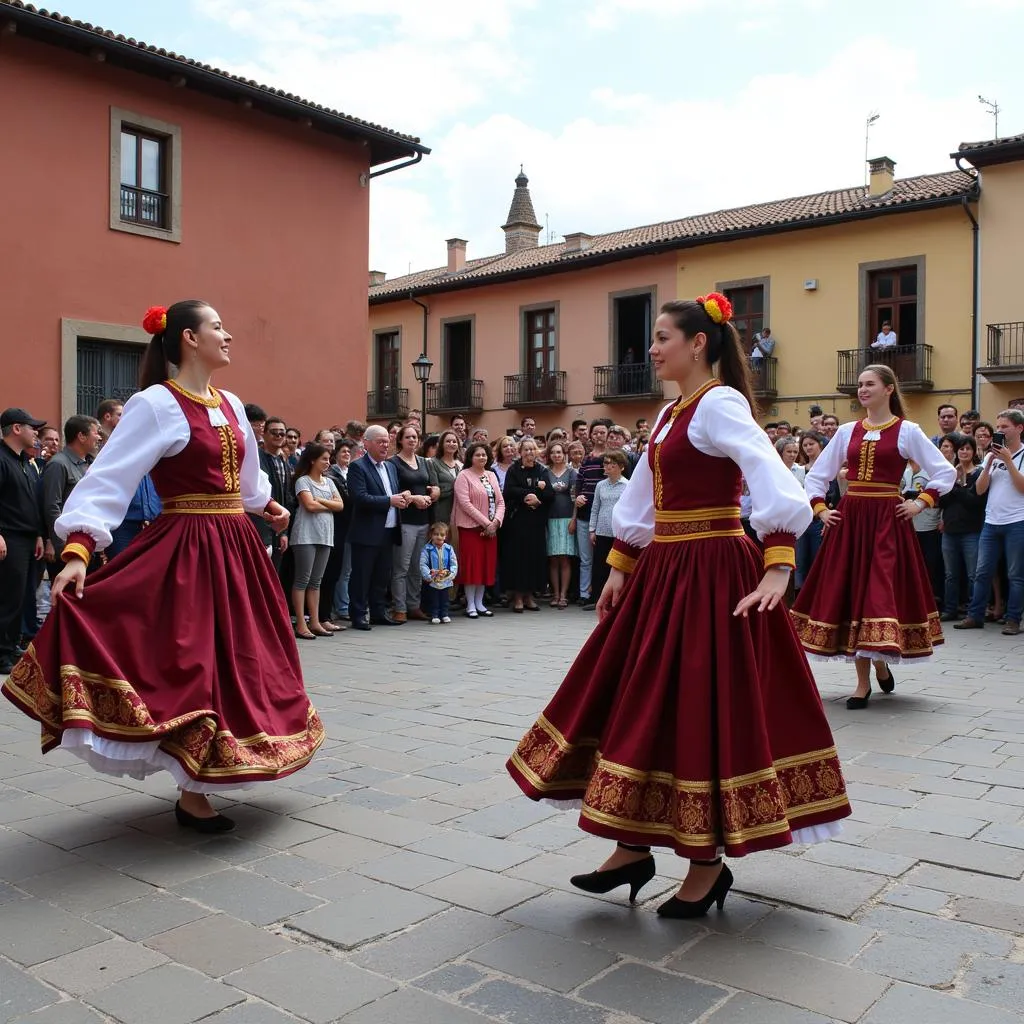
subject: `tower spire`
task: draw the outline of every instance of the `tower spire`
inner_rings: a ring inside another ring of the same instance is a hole
[[[515,180],[516,187],[506,222],[502,227],[506,237],[506,254],[512,253],[527,248],[537,247],[539,243],[539,236],[542,228],[537,219],[528,185],[529,181],[521,165],[520,171]]]

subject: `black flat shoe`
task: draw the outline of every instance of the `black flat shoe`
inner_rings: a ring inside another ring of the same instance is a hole
[[[192,815],[181,808],[180,803],[175,803],[175,817],[180,826],[193,829],[200,833],[209,834],[228,832],[235,828],[235,821],[221,814],[211,817],[200,817]]]
[[[356,620],[351,623],[353,629],[359,631],[370,631],[372,627],[366,620]]]
[[[727,895],[733,885],[734,879],[729,867],[723,864],[721,872],[707,895],[700,900],[692,901],[683,901],[676,895],[658,907],[657,914],[661,917],[675,919],[690,919],[706,916],[711,906],[717,903],[718,911],[722,910]]]
[[[298,639],[309,640],[313,640],[317,638],[317,634],[311,632],[301,633],[296,631],[294,636]]]
[[[881,691],[888,694],[893,692],[895,687],[895,680],[890,670],[886,679],[881,679],[876,676],[876,680]]]
[[[630,885],[630,902],[635,904],[638,891],[653,878],[656,872],[654,857],[650,856],[643,859],[629,863],[614,869],[573,876],[570,881],[575,887],[590,893],[603,894],[625,884]]]
[[[849,710],[862,710],[867,707],[871,694],[870,690],[866,696],[852,696],[847,698],[845,707]]]

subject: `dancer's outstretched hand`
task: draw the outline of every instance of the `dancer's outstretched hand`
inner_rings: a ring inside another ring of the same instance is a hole
[[[741,600],[734,611],[734,616],[748,617],[749,610],[755,607],[758,612],[774,609],[785,595],[788,588],[789,574],[783,567],[772,567],[767,569],[763,578],[756,590]]]
[[[51,589],[51,597],[54,599],[70,586],[74,591],[75,595],[79,599],[83,597],[86,574],[86,563],[78,558],[71,558],[54,580]]]
[[[618,605],[628,575],[621,570],[613,567],[610,571],[609,577],[597,602],[596,610],[600,621]]]

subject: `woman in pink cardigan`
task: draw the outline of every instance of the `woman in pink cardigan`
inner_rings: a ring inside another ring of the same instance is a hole
[[[469,445],[466,450],[464,468],[455,479],[452,523],[458,528],[459,544],[459,578],[464,587],[466,598],[466,614],[470,619],[493,616],[483,603],[484,588],[495,584],[497,563],[497,532],[503,521],[505,507],[500,485],[490,468],[491,454],[487,444],[478,442]]]

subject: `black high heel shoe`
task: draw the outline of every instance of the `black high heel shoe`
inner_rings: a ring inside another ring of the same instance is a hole
[[[722,910],[726,897],[734,882],[734,878],[728,866],[723,864],[722,869],[710,890],[702,899],[694,901],[686,901],[674,896],[657,908],[657,914],[661,917],[676,919],[690,919],[706,916],[711,906],[717,903],[718,911]],[[721,860],[714,862],[692,862],[709,866],[715,863],[721,863]]]
[[[878,678],[876,672],[876,680],[881,691],[888,694],[893,692],[895,687],[895,680],[890,668],[887,678],[885,679]]]
[[[865,696],[852,696],[847,698],[845,707],[849,710],[862,710],[867,707],[871,694],[870,689]]]
[[[592,872],[571,877],[570,882],[576,887],[584,891],[597,894],[603,894],[625,884],[630,885],[630,902],[635,903],[639,890],[656,875],[654,856],[650,855],[646,858],[623,865],[617,868]],[[620,848],[637,852],[650,852],[650,847],[637,847],[619,843]]]
[[[227,832],[235,829],[235,821],[223,815],[219,814],[213,817],[200,817],[192,815],[180,807],[180,803],[175,803],[175,816],[179,825],[183,827],[192,828],[201,833],[210,834]]]

